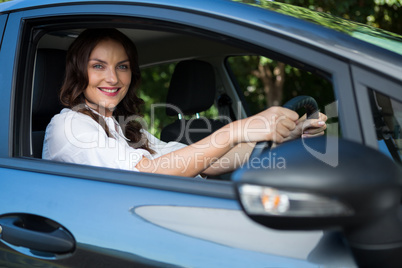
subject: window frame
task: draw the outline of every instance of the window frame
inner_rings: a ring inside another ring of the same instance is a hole
[[[352,70],[354,77],[354,82],[357,98],[356,97],[358,109],[360,116],[360,124],[363,131],[364,144],[379,151],[379,147],[377,137],[374,126],[374,120],[372,116],[372,110],[369,97],[369,91],[373,90],[391,98],[399,102],[402,102],[402,95],[399,93],[402,91],[402,87],[399,80],[399,86],[397,81],[391,77],[384,76],[384,74],[380,74],[356,65],[352,65]]]
[[[81,21],[89,16],[99,15],[103,18],[115,19],[120,18],[120,24],[116,23],[116,27],[129,23],[125,19],[153,21],[167,25],[187,25],[188,31],[199,28],[201,36],[204,30],[213,32],[223,37],[230,36],[235,40],[245,40],[243,44],[252,44],[266,51],[273,51],[331,74],[333,79],[333,87],[340,104],[340,121],[347,126],[342,128],[349,130],[343,135],[352,139],[358,140],[361,135],[360,130],[349,126],[355,126],[357,121],[357,115],[353,108],[347,109],[354,100],[351,88],[351,80],[347,64],[341,60],[322,53],[315,48],[296,42],[290,38],[278,36],[269,32],[251,28],[239,23],[201,14],[187,12],[179,10],[171,10],[167,12],[161,8],[149,6],[135,6],[123,5],[99,4],[81,4],[79,10],[72,4],[68,6],[51,7],[12,13],[10,19],[10,24],[21,25],[20,29],[14,33],[13,37],[6,40],[12,40],[6,48],[10,49],[14,45],[16,58],[12,58],[7,62],[15,62],[13,74],[8,73],[9,77],[13,77],[13,82],[9,84],[13,91],[13,100],[25,100],[25,104],[32,98],[26,91],[32,87],[33,63],[35,49],[27,44],[34,43],[38,36],[32,32],[33,27],[44,29],[64,21],[66,27],[73,29],[72,25],[86,25]],[[235,196],[232,183],[228,182],[210,181],[199,183],[195,181],[172,176],[141,173],[136,173],[134,177],[132,172],[61,163],[37,159],[22,157],[26,152],[17,142],[29,143],[23,135],[30,127],[29,122],[24,121],[24,117],[30,113],[31,107],[14,101],[9,108],[11,120],[9,131],[14,130],[18,137],[14,139],[13,134],[9,132],[9,152],[5,155],[4,150],[0,151],[0,157],[14,157],[2,162],[1,166],[37,172],[85,179],[98,180],[175,191],[233,199]],[[7,28],[7,34],[11,35],[11,28]],[[20,66],[28,66],[24,69],[18,68]],[[17,42],[26,39],[25,43]]]
[[[3,36],[7,21],[8,17],[8,14],[4,14],[0,15],[0,48],[1,50],[2,39],[3,41]]]

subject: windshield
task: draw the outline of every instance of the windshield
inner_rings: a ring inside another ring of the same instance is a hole
[[[347,34],[353,37],[375,45],[402,55],[402,36],[397,34],[373,27],[363,24],[343,19],[323,12],[319,12],[300,7],[282,3],[274,2],[266,0],[232,0],[234,1],[252,5],[301,19]]]

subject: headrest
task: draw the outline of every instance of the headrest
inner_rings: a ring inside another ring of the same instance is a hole
[[[40,130],[47,125],[53,115],[59,113],[62,108],[58,95],[65,75],[65,64],[66,52],[62,50],[50,49],[39,49],[37,53],[34,77],[33,104],[32,103],[33,126],[36,130]]]
[[[172,76],[167,97],[167,103],[178,107],[184,115],[190,115],[206,110],[212,106],[214,102],[216,88],[215,87],[215,77],[213,68],[209,63],[197,60],[187,60],[178,63],[175,68],[174,72]],[[167,115],[174,116],[178,114],[176,110],[168,108],[166,110]]]

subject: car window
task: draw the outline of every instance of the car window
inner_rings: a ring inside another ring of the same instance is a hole
[[[379,148],[381,152],[391,157],[397,162],[401,163],[402,143],[401,131],[402,119],[402,103],[376,91],[370,89],[369,93],[372,112]]]
[[[227,64],[235,78],[239,88],[245,99],[250,114],[255,114],[273,105],[282,105],[288,100],[296,96],[303,95],[307,95],[315,97],[321,108],[334,101],[334,96],[331,82],[310,72],[302,70],[285,63],[262,56],[256,55],[247,55],[245,56],[233,56],[227,58]]]
[[[255,114],[273,105],[283,105],[289,100],[297,96],[303,95],[307,95],[315,98],[321,112],[328,115],[328,126],[327,133],[338,137],[341,133],[338,122],[337,103],[335,97],[334,91],[330,77],[319,73],[313,73],[280,61],[275,60],[259,55],[244,55],[242,56],[232,56],[227,58],[226,64],[238,88],[238,92],[243,96],[245,108],[249,116]],[[303,109],[299,113],[301,116],[305,112]]]
[[[37,43],[36,55],[32,57],[35,67],[33,71],[33,82],[31,122],[30,128],[32,137],[31,148],[24,149],[23,155],[32,156],[36,158],[41,158],[41,151],[44,133],[47,125],[50,121],[53,115],[58,114],[63,107],[58,99],[58,92],[61,86],[63,80],[66,51],[70,45],[83,29],[78,28],[50,31],[41,36]],[[118,28],[123,32],[135,40],[134,41],[139,49],[142,80],[138,91],[139,97],[144,100],[144,104],[142,108],[142,114],[144,118],[142,122],[145,129],[158,138],[160,138],[162,129],[176,120],[178,116],[168,116],[166,112],[166,100],[170,82],[176,66],[179,62],[188,59],[179,53],[180,59],[176,60],[174,55],[169,58],[170,55],[166,53],[155,53],[155,50],[147,51],[148,47],[154,46],[159,47],[159,41],[151,44],[146,38],[153,35],[157,38],[164,39],[167,35],[170,39],[175,33],[151,30],[141,30],[133,28]],[[218,108],[215,102],[211,107],[196,114],[187,115],[183,115],[185,119],[191,119],[198,117],[215,118],[219,116]],[[184,35],[180,38],[185,38],[190,42],[196,42],[194,37],[188,35]],[[214,43],[205,39],[199,40],[218,47],[216,49],[221,49],[218,43]],[[198,52],[189,50],[189,52],[185,51],[183,55],[192,55]],[[160,62],[158,57],[166,57],[167,60]],[[50,94],[41,94],[46,91]],[[47,72],[42,72],[45,67]],[[21,147],[26,148],[25,144]]]
[[[210,64],[216,77],[215,83],[216,89],[214,105],[208,110],[195,116],[223,119],[227,117],[232,120],[248,116],[243,110],[254,109],[249,115],[273,105],[281,105],[287,100],[300,95],[310,95],[316,99],[322,112],[327,113],[329,105],[335,104],[335,100],[331,70],[322,71],[312,62],[306,63],[289,55],[280,54],[268,48],[264,48],[250,43],[245,44],[236,39],[221,40],[216,33],[208,32],[208,38],[203,35],[187,31],[186,29],[173,31],[155,26],[147,28],[136,28],[136,24],[130,25],[117,23],[114,25],[136,43],[140,57],[139,62],[142,74],[142,80],[139,90],[139,95],[145,102],[142,112],[150,133],[160,138],[162,129],[171,124],[177,117],[166,115],[166,108],[157,104],[166,104],[167,93],[176,65],[187,60],[199,60]],[[14,156],[41,158],[43,143],[46,127],[53,116],[61,111],[62,107],[58,100],[58,92],[63,82],[66,51],[75,38],[86,28],[94,26],[89,21],[87,24],[65,25],[61,19],[57,26],[44,24],[39,27],[27,27],[23,35],[27,38],[35,31],[35,39],[30,43],[36,47],[20,47],[27,56],[19,58],[21,66],[27,66],[20,75],[24,75],[29,79],[19,80],[22,85],[17,87],[17,96],[22,96],[16,103],[25,108],[17,110],[15,122],[25,121],[14,125],[19,130],[14,132],[20,137],[14,139],[13,152]],[[270,78],[277,87],[269,92],[264,90],[269,70],[274,74]],[[336,114],[329,119],[336,123],[338,119]],[[280,93],[278,98],[274,93],[271,97],[271,92]],[[235,75],[228,75],[228,70]],[[236,90],[235,84],[240,85]],[[284,62],[276,60],[278,57]],[[259,56],[258,52],[265,54]],[[171,50],[174,46],[178,49]],[[231,79],[235,78],[236,84]]]
[[[241,50],[241,55],[226,57],[224,52],[220,57],[200,59],[214,63],[214,68],[219,68],[216,62],[225,61],[227,67],[235,80],[234,85],[238,85],[237,91],[239,95],[233,94],[236,90],[227,83],[224,75],[216,75],[216,83],[217,91],[214,104],[207,110],[195,115],[186,115],[188,119],[200,116],[208,118],[229,117],[229,121],[243,117],[236,109],[236,100],[244,100],[239,102],[248,115],[254,114],[274,105],[281,105],[291,98],[301,95],[310,95],[318,101],[320,110],[325,113],[329,106],[335,104],[335,99],[331,80],[329,75],[321,73],[317,70],[313,73],[282,62]],[[66,29],[61,32],[57,31],[45,34],[38,42],[34,80],[32,123],[32,132],[33,147],[30,154],[40,159],[40,153],[35,153],[41,150],[43,136],[46,126],[53,115],[60,111],[62,107],[57,99],[57,94],[53,94],[54,98],[50,100],[47,93],[44,99],[48,104],[45,111],[36,111],[44,108],[36,99],[44,96],[35,94],[38,88],[48,87],[50,91],[56,91],[60,88],[64,70],[61,68],[68,44],[72,42],[82,29]],[[177,120],[177,116],[168,116],[166,112],[166,99],[173,73],[179,60],[164,62],[147,62],[140,64],[142,77],[138,96],[144,100],[143,113],[145,123],[144,128],[159,139],[162,129]],[[37,79],[36,75],[42,75],[40,64],[41,52],[46,52],[47,56],[45,63],[55,74],[50,74],[52,83],[36,84],[42,79]],[[133,33],[145,34],[154,34],[158,36],[168,35],[169,33],[124,28],[120,29],[131,37],[136,35]],[[206,42],[219,51],[221,44],[199,39],[198,42]],[[140,40],[138,44],[142,58],[146,58],[148,54],[143,47]],[[330,117],[328,124],[336,123],[338,119],[337,115]],[[238,51],[239,48],[226,46],[226,50]],[[231,107],[225,110],[222,106],[227,107],[221,103],[231,103]],[[57,39],[64,38],[63,44]],[[45,119],[41,113],[47,114]],[[338,135],[338,127],[334,133]]]

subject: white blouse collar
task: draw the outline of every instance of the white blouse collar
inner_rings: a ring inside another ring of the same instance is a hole
[[[89,110],[90,110],[96,114],[102,117],[108,124],[109,121],[109,123],[113,122],[115,128],[113,128],[114,133],[115,132],[124,139],[129,142],[131,140],[127,138],[126,138],[122,130],[120,125],[114,117],[115,116],[107,117],[101,114],[86,104],[85,103],[85,107]],[[114,131],[117,129],[119,131]],[[110,121],[111,119],[112,121]],[[110,129],[110,126],[109,127]]]

